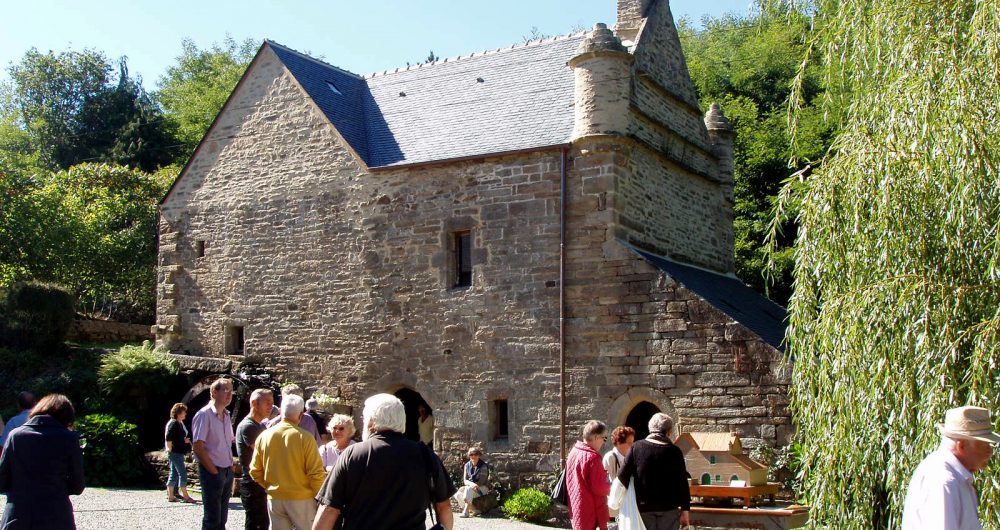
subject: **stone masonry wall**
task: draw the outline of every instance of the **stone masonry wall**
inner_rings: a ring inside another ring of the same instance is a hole
[[[730,318],[622,246],[607,227],[608,210],[624,198],[613,192],[616,174],[628,172],[630,150],[609,140],[587,142],[588,156],[574,159],[573,173],[578,179],[570,209],[567,272],[568,350],[572,394],[569,424],[578,427],[591,416],[613,425],[622,424],[633,407],[644,400],[675,416],[681,430],[739,433],[749,448],[759,443],[786,444],[792,432],[786,397],[790,373],[779,352]]]

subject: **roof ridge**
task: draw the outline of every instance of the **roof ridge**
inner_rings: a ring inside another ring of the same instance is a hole
[[[294,54],[304,59],[311,61],[328,68],[331,68],[345,74],[356,78],[360,80],[364,80],[364,77],[316,58],[277,42],[271,39],[265,39],[265,43],[273,47],[277,47]]]
[[[382,76],[429,67],[441,64],[452,63],[457,61],[490,55],[516,49],[525,48],[538,45],[565,40],[586,34],[587,30],[574,32],[560,35],[538,39],[534,39],[521,43],[515,43],[511,45],[483,51],[441,59],[428,63],[421,63],[404,67],[399,67],[360,75],[359,77],[366,80]]]

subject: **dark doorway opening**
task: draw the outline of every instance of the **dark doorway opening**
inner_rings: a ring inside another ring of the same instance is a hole
[[[636,440],[640,440],[645,438],[649,434],[648,423],[652,416],[661,411],[657,406],[648,401],[644,401],[637,404],[629,413],[625,421],[625,425],[634,429],[636,433]]]
[[[409,439],[419,441],[419,426],[418,424],[419,414],[418,407],[423,404],[432,415],[433,411],[419,393],[409,388],[402,388],[393,394],[403,402],[406,415],[406,425],[405,436]]]

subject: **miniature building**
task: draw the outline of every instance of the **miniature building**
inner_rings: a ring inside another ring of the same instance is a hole
[[[667,0],[620,0],[614,31],[602,23],[587,31],[370,75],[354,74],[267,40],[160,206],[156,342],[183,362],[236,376],[265,373],[279,382],[296,381],[309,393],[322,392],[359,411],[364,398],[379,392],[396,393],[413,414],[425,402],[435,415],[435,449],[455,468],[470,443],[480,444],[501,479],[518,483],[559,467],[560,446],[571,446],[586,419],[643,429],[652,413],[666,411],[686,426],[738,431],[744,438],[771,445],[787,443],[792,428],[787,407],[790,369],[781,357],[785,311],[749,289],[734,276],[733,221],[733,130],[718,106],[700,109]]]
[[[736,433],[685,432],[678,437],[675,443],[683,452],[688,472],[695,482],[702,485],[729,485],[731,481],[738,480],[745,481],[747,486],[758,486],[767,484],[768,468],[744,455],[740,436]]]

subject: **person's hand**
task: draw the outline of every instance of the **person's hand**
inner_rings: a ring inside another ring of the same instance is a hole
[[[186,444],[190,444],[191,442],[190,438],[189,437],[185,437],[184,440]]]
[[[690,527],[690,512],[686,510],[682,510],[680,516],[680,528],[686,528]]]

